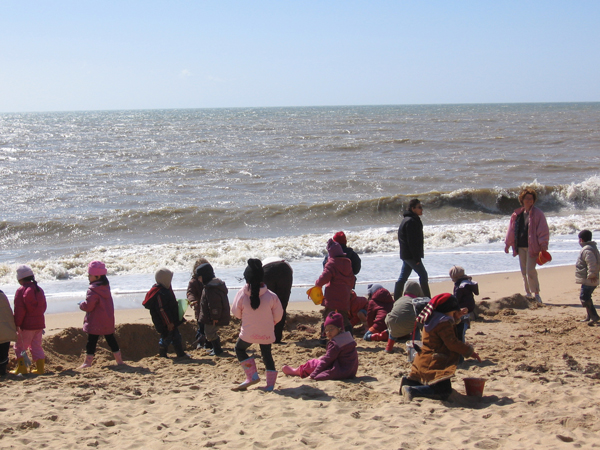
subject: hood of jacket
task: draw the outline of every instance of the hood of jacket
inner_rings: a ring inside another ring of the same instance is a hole
[[[375,303],[382,304],[387,304],[392,303],[393,305],[394,301],[393,298],[388,290],[384,288],[383,288],[376,291],[371,298]]]
[[[208,288],[216,289],[221,291],[225,294],[229,293],[228,292],[228,289],[223,281],[217,278],[213,278],[208,284],[204,285],[205,289]]]

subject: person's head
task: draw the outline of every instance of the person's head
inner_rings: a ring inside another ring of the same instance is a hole
[[[327,337],[330,340],[344,330],[344,323],[343,316],[337,312],[332,311],[328,315],[325,320],[324,325],[324,330]]]
[[[251,258],[247,262],[247,266],[244,272],[244,278],[246,282],[250,287],[250,299],[251,307],[256,310],[260,305],[260,290],[264,277],[264,269],[260,260]]]
[[[195,268],[195,275],[198,280],[204,284],[208,283],[215,278],[213,267],[208,263],[204,263]]]
[[[453,318],[455,322],[459,322],[463,314],[459,306],[458,299],[453,295],[448,293],[444,293],[434,297],[431,301],[436,300],[435,308],[434,310],[440,313],[446,314],[448,316]]]
[[[333,236],[333,240],[338,243],[343,247],[345,247],[347,244],[347,239],[345,234],[343,231],[339,231]]]
[[[410,199],[408,207],[408,211],[409,211],[420,216],[421,215],[423,214],[423,208],[421,203],[419,199]]]
[[[406,282],[404,290],[404,296],[412,297],[413,298],[421,297],[425,296],[420,285],[417,281],[410,280]]]
[[[21,285],[23,281],[24,282],[31,281],[31,277],[33,280],[34,274],[32,270],[30,266],[25,265],[20,265],[17,269],[17,279]]]
[[[107,270],[104,263],[100,261],[93,261],[88,264],[88,280],[92,283],[99,281],[103,284],[108,284],[108,280],[106,276],[107,274]]]
[[[519,203],[523,206],[528,210],[536,203],[537,199],[537,194],[534,189],[528,188],[524,188],[521,192],[518,197]]]
[[[191,278],[196,278],[195,272],[197,267],[201,265],[202,264],[208,263],[208,261],[206,258],[202,257],[200,257],[200,258],[196,260],[193,266]]]
[[[166,268],[160,268],[155,274],[155,279],[157,283],[164,287],[168,289],[171,287],[171,284],[173,276],[173,272]]]
[[[578,235],[580,244],[586,243],[592,241],[592,233],[590,230],[584,229],[586,230],[582,230]]]
[[[367,298],[370,299],[372,298],[375,293],[381,289],[385,289],[381,284],[375,283],[373,284],[369,284],[367,288]]]
[[[456,281],[460,280],[466,276],[465,273],[464,268],[460,266],[455,266],[454,266],[450,269],[449,274],[450,277],[453,282],[458,282]]]
[[[340,244],[332,239],[329,239],[327,245],[328,256],[332,258],[341,256],[345,256],[345,254]]]

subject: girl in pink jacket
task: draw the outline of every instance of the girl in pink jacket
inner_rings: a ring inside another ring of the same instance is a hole
[[[88,266],[88,278],[90,283],[85,300],[79,303],[80,309],[86,312],[83,329],[84,332],[88,333],[88,339],[86,347],[86,358],[80,368],[86,368],[91,367],[93,362],[99,337],[103,335],[113,354],[118,365],[124,365],[119,346],[114,336],[115,326],[114,307],[109,282],[106,276],[107,270],[104,263],[97,261],[91,261]]]
[[[266,378],[267,386],[262,390],[273,391],[277,377],[277,373],[271,351],[271,345],[275,340],[275,326],[281,319],[283,315],[283,308],[277,295],[270,291],[263,282],[264,272],[261,261],[257,259],[249,259],[247,267],[243,273],[247,284],[236,294],[231,311],[234,316],[241,320],[241,331],[235,346],[236,355],[246,375],[246,380],[231,390],[238,391],[244,391],[250,386],[260,381],[257,371],[254,358],[249,357],[246,351],[252,344],[259,344],[263,361],[266,367]]]
[[[42,337],[45,324],[46,298],[43,290],[38,286],[31,268],[25,265],[17,267],[17,280],[21,286],[15,291],[14,306],[14,315],[17,332],[17,340],[14,347],[17,359],[17,366],[13,374],[27,374],[27,367],[25,363],[26,350],[30,349],[33,360],[37,367],[30,372],[36,374],[43,374],[45,370],[45,354],[42,347]]]

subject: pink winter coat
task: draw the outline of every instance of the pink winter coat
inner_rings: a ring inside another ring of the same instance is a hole
[[[16,327],[26,330],[39,330],[45,328],[45,319],[44,315],[47,306],[44,292],[41,288],[37,287],[33,281],[25,283],[16,290],[14,301],[14,314]]]
[[[86,296],[86,300],[80,303],[79,307],[83,311],[87,311],[84,320],[83,331],[89,334],[96,335],[109,335],[114,333],[115,329],[114,307],[109,284],[90,283]]]
[[[355,283],[355,277],[352,268],[351,260],[344,257],[329,257],[320,276],[314,284],[321,287],[325,285],[324,296],[322,305],[330,310],[347,311],[350,309],[350,295]]]
[[[530,211],[529,216],[528,239],[528,252],[530,256],[535,257],[543,250],[547,250],[549,242],[549,228],[544,213],[538,208],[533,206]],[[505,245],[513,247],[513,256],[517,256],[518,252],[516,244],[515,228],[518,215],[524,211],[524,206],[515,210],[511,217],[505,241]]]
[[[250,296],[250,286],[246,285],[238,291],[232,305],[231,312],[234,316],[241,320],[241,328],[239,338],[248,343],[265,344],[270,344],[275,342],[274,326],[280,321],[283,316],[283,308],[277,295],[270,291],[265,284],[262,284],[259,292],[260,302],[260,306],[255,310],[251,307]]]
[[[394,301],[390,293],[387,289],[378,289],[372,296],[368,303],[367,316],[367,325],[369,326],[369,330],[373,333],[380,333],[386,330],[387,328],[385,321],[387,314],[393,309]]]

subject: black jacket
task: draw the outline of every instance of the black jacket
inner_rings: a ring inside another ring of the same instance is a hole
[[[419,216],[415,213],[411,211],[405,211],[403,219],[398,230],[398,239],[400,246],[400,258],[403,260],[412,260],[419,262],[424,256],[424,249],[423,226]]]
[[[153,323],[157,331],[162,334],[168,332],[169,323],[176,327],[182,324],[184,320],[179,319],[179,306],[172,289],[168,289],[159,284],[155,284],[147,294],[143,304],[145,308],[150,310]]]

